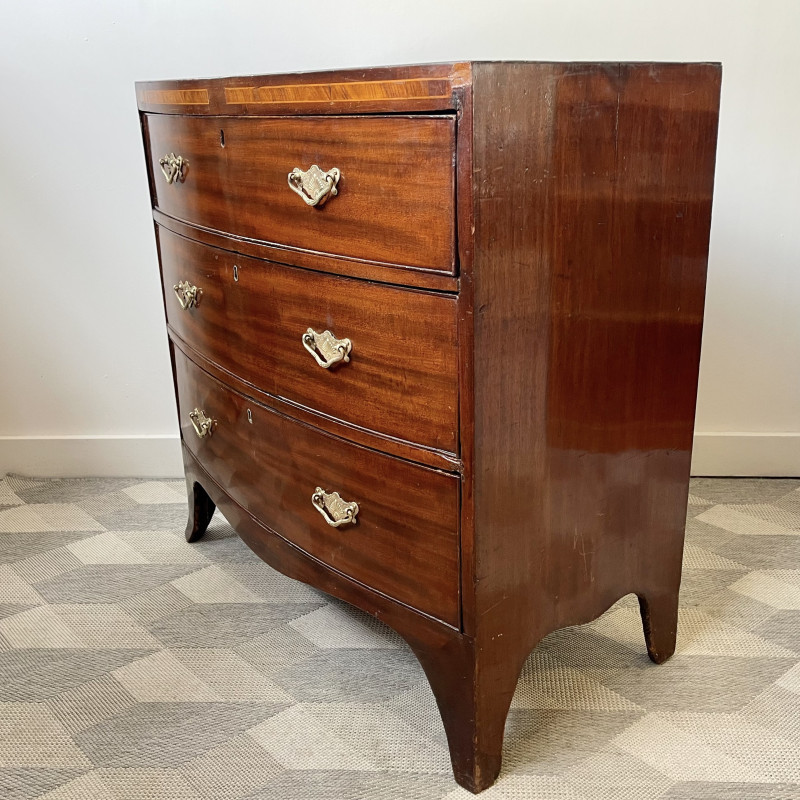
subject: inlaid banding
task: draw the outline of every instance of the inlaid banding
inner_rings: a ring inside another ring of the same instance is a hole
[[[333,102],[371,102],[387,100],[420,100],[449,98],[452,86],[447,78],[432,79],[395,80],[317,84],[299,84],[275,86],[247,87],[225,87],[225,97],[227,105],[252,104],[322,103]]]
[[[144,103],[157,105],[209,105],[209,94],[207,89],[203,89],[145,90],[142,94],[142,100]]]

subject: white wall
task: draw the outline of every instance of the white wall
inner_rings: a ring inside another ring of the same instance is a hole
[[[798,81],[800,74],[800,4],[795,0],[618,0],[436,1],[312,0],[276,3],[253,0],[149,0],[106,2],[33,0],[0,6],[0,469],[50,474],[175,474],[179,469],[176,424],[148,196],[133,87],[135,79],[211,76],[464,59],[598,60],[721,60],[724,65],[722,113],[697,430],[695,472],[727,474],[800,474],[800,163]]]

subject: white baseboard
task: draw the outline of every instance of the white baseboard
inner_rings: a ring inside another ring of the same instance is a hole
[[[706,433],[699,432],[695,434],[691,472],[692,476],[743,476],[766,477],[800,477],[800,433],[758,433],[740,432]]]
[[[94,436],[20,437],[0,437],[0,476],[9,473],[47,477],[183,477],[183,468],[179,437],[175,435],[135,435],[127,436],[100,435]]]
[[[0,437],[0,475],[10,472],[34,476],[78,477],[89,476],[108,477],[123,476],[162,477],[182,477],[183,471],[178,435],[109,436]],[[800,477],[800,433],[696,433],[694,440],[692,475],[711,476]]]

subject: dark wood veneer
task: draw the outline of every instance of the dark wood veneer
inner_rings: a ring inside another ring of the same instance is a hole
[[[159,250],[163,274],[168,323],[179,336],[201,354],[262,391],[380,433],[455,455],[457,451],[458,397],[456,299],[452,296],[420,292],[302,270],[230,254],[163,231],[159,232]],[[310,327],[320,333],[327,330],[352,342],[350,361],[323,370],[302,345],[302,336]],[[203,289],[198,307],[183,310],[171,287],[184,280]]]
[[[461,459],[445,451],[430,449],[404,440],[382,435],[357,425],[353,425],[337,418],[322,414],[318,410],[306,407],[268,393],[241,379],[195,350],[172,329],[168,327],[169,338],[202,369],[241,394],[253,399],[260,404],[338,437],[347,439],[364,447],[400,457],[405,460],[442,470],[461,473]]]
[[[369,260],[424,267],[454,273],[454,183],[455,117],[323,117],[242,119],[227,117],[209,118],[148,114],[143,121],[150,148],[150,167],[154,206],[164,213],[184,221],[253,239]],[[325,171],[337,166],[341,173],[337,194],[318,207],[309,207],[288,185],[287,176],[296,166],[305,171],[315,164]],[[167,183],[160,171],[159,158],[171,152],[188,161],[183,180]]]
[[[153,209],[153,218],[158,227],[215,247],[237,253],[284,264],[387,284],[445,292],[457,293],[459,286],[459,277],[438,271],[359,259],[260,241],[240,237],[186,223],[168,216],[157,209]]]
[[[174,349],[173,361],[176,372],[182,438],[191,452],[239,505],[306,552],[339,571],[384,594],[454,626],[459,625],[458,524],[458,478],[365,449],[320,432],[264,407],[235,392],[200,369],[178,349]],[[331,528],[310,502],[317,486],[359,504],[356,524]],[[200,440],[195,434],[188,414],[195,408],[201,409],[216,422],[214,432]]]
[[[271,379],[253,356],[250,390],[218,363],[207,362],[173,331],[172,340],[215,376],[208,375],[175,351],[190,512],[187,539],[202,536],[216,504],[257,554],[279,569],[365,609],[396,629],[414,650],[432,686],[447,734],[456,780],[475,793],[492,784],[500,769],[504,723],[522,665],[541,637],[560,627],[590,621],[627,593],[639,595],[647,653],[659,664],[674,651],[709,238],[721,71],[717,64],[582,64],[483,62],[208,81],[171,81],[137,87],[141,111],[203,116],[235,114],[241,126],[261,124],[250,116],[286,115],[301,129],[300,115],[331,115],[329,132],[348,114],[420,113],[404,123],[424,131],[428,112],[455,112],[447,146],[455,157],[450,260],[459,277],[443,273],[442,251],[423,245],[423,234],[406,253],[397,237],[363,250],[363,236],[343,227],[343,247],[280,248],[286,237],[259,242],[238,236],[217,218],[218,232],[155,213],[155,219],[177,233],[250,255],[291,263],[294,267],[263,266],[263,276],[290,306],[318,276],[296,268],[309,267],[371,281],[368,306],[395,297],[409,321],[395,330],[415,356],[417,340],[450,343],[455,318],[457,340],[449,362],[423,365],[418,394],[458,371],[458,440],[451,452],[419,447],[360,425],[379,418],[378,407],[336,421],[339,406],[315,407],[313,391],[299,387],[308,406],[281,401],[264,392]],[[342,475],[342,495],[362,493],[379,517],[372,541],[309,538],[315,512],[296,486],[318,465],[327,480]],[[219,408],[220,435],[199,443],[187,425],[190,396]],[[214,330],[181,332],[207,354],[234,364],[219,318]],[[415,430],[418,443],[438,442],[446,420],[434,402],[427,417],[383,430]],[[423,310],[426,293],[390,288],[385,282],[456,292],[454,317]],[[408,209],[437,195],[421,192],[407,205],[393,198],[372,231],[389,229],[392,208]],[[241,420],[246,406],[257,414],[257,435]],[[402,520],[403,495],[416,504],[411,523]],[[244,394],[286,411],[292,419],[254,405]],[[447,473],[412,464],[417,455],[431,467],[445,460]],[[421,318],[436,331],[410,337]],[[253,317],[254,330],[267,330],[269,322]],[[381,403],[402,396],[386,387]],[[349,443],[300,422],[348,437]],[[326,285],[343,285],[344,278],[326,277]],[[413,547],[398,552],[398,535]],[[195,269],[203,271],[203,257],[192,256]],[[376,222],[363,208],[364,226]]]
[[[462,281],[471,277],[474,426],[461,427],[466,469],[462,518],[463,608],[466,629],[474,634],[477,662],[472,687],[474,726],[460,733],[473,743],[467,786],[478,790],[491,782],[499,770],[503,724],[523,662],[538,640],[555,629],[592,620],[623,595],[636,592],[642,603],[648,653],[660,663],[673,653],[698,368],[714,167],[720,71],[717,65],[663,65],[475,64],[473,78],[472,178],[474,239],[471,263],[462,257]]]

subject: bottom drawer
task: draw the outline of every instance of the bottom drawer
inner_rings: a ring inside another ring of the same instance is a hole
[[[184,442],[212,477],[238,503],[272,530],[334,569],[394,599],[457,627],[459,621],[459,571],[458,544],[459,478],[366,449],[331,436],[255,403],[211,377],[173,345],[181,431]]]

